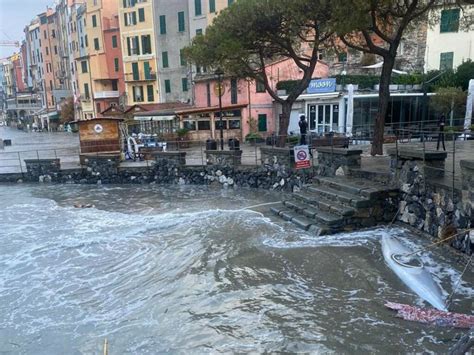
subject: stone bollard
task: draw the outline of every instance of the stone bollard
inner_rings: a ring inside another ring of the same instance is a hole
[[[241,165],[242,154],[242,150],[233,150],[225,151],[227,150],[222,151],[216,150],[205,150],[207,165],[226,166],[236,166]]]
[[[398,151],[394,148],[389,148],[387,151],[391,158],[391,164],[390,164],[392,176],[399,182],[411,184],[414,180],[422,172],[425,179],[440,178],[444,176],[445,172],[445,161],[447,157],[447,152],[428,150],[422,151],[424,150],[418,148],[402,147]]]
[[[361,158],[362,150],[356,149],[337,148],[329,147],[318,147],[316,149],[318,156],[318,165],[317,167],[318,175],[323,176],[350,175],[350,168],[360,168],[361,164]]]
[[[152,153],[151,153],[154,158],[155,161],[157,166],[163,165],[166,161],[166,164],[164,165],[182,166],[186,165],[186,152],[180,151],[156,151]]]

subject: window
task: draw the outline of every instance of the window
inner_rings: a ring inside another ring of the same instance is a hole
[[[148,79],[152,79],[151,74],[151,68],[149,62],[144,62],[144,73],[145,79],[150,80]]]
[[[136,102],[143,102],[144,100],[143,90],[143,86],[134,86],[133,89],[133,100]]]
[[[440,31],[441,33],[452,32],[458,32],[459,28],[459,18],[460,10],[458,9],[452,9],[448,10],[442,10],[441,15],[440,27]]]
[[[162,52],[162,64],[163,68],[167,68],[169,67],[168,56],[168,52],[164,51],[166,52]]]
[[[55,30],[53,28],[52,31],[52,38],[56,38]]]
[[[215,128],[216,130],[220,130],[222,126],[222,129],[227,129],[227,120],[223,120],[225,119],[221,120],[223,121],[217,120],[215,122]],[[222,123],[222,124],[221,126],[221,121]]]
[[[139,47],[139,37],[137,36],[133,37],[127,37],[127,48],[128,54],[129,56],[134,55],[138,55],[140,54]]]
[[[209,0],[209,12],[211,13],[215,13],[216,11],[216,9],[215,0]]]
[[[186,61],[183,50],[182,48],[180,51],[180,62],[181,66],[186,66],[187,62],[186,64]]]
[[[114,91],[118,91],[118,80],[113,80],[112,83],[112,90]]]
[[[166,16],[164,15],[160,15],[159,19],[160,27],[160,34],[164,35],[165,33],[166,35]]]
[[[48,47],[44,48],[46,49],[46,55],[49,55],[49,48]]]
[[[453,60],[454,54],[455,53],[451,52],[440,53],[440,70],[446,70],[453,69]]]
[[[258,117],[258,131],[261,132],[266,132],[267,130],[267,115],[265,114],[259,114]]]
[[[228,0],[228,6],[232,5],[234,1],[235,0]]]
[[[138,11],[138,18],[139,22],[145,22],[145,15],[144,8],[139,8]]]
[[[208,83],[210,82],[206,83],[206,88],[207,102],[207,106],[210,107],[211,105],[211,96],[210,83]]]
[[[54,46],[54,54],[57,55],[58,53],[57,46]]]
[[[84,86],[84,95],[86,100],[89,100],[90,99],[89,88],[89,87],[88,83],[85,83]]]
[[[118,46],[117,40],[117,36],[115,35],[113,35],[112,38],[112,48],[117,48]]]
[[[83,73],[87,73],[88,71],[87,61],[81,61],[81,72]]]
[[[142,54],[150,54],[152,53],[151,44],[151,36],[149,35],[144,35],[146,36],[141,36],[142,46]]]
[[[114,58],[114,66],[115,72],[119,72],[119,58]]]
[[[184,128],[190,131],[195,131],[196,129],[196,121],[183,121],[183,128]]]
[[[338,53],[338,61],[341,62],[347,62],[347,53],[343,52],[344,53]]]
[[[178,31],[180,32],[184,32],[185,30],[185,19],[184,12],[178,12]]]
[[[95,50],[99,50],[100,48],[99,44],[99,40],[98,38],[94,38],[94,48]]]
[[[195,6],[195,16],[201,16],[202,14],[201,0],[194,0]]]
[[[132,65],[132,70],[133,80],[137,80],[141,79],[139,77],[139,67],[137,62],[133,62]]]
[[[203,30],[201,29],[196,29],[196,36],[202,35],[203,34]]]
[[[241,122],[238,118],[237,120],[229,120],[229,128],[232,129],[240,129],[241,127]]]
[[[136,12],[134,11],[132,12],[124,13],[124,20],[125,26],[129,26],[136,25],[137,23]]]
[[[153,85],[147,85],[147,98],[148,102],[153,102],[154,100],[154,89]]]
[[[85,42],[85,46],[88,47],[88,37],[86,34],[84,37]]]
[[[123,0],[123,7],[126,8],[135,6],[135,2],[136,3],[138,2],[135,0]]]
[[[167,93],[171,93],[171,84],[170,80],[166,80],[164,81],[165,83],[165,92]]]
[[[92,15],[92,27],[97,27],[97,20],[96,15]]]
[[[208,120],[206,121],[198,121],[198,130],[210,130],[211,128],[210,121]]]
[[[237,94],[237,79],[233,78],[232,80],[231,78],[231,104],[237,104],[238,99]]]
[[[259,80],[257,80],[256,83],[256,92],[258,93],[262,93],[266,92],[266,91],[264,83]]]
[[[47,39],[47,33],[45,29],[44,32],[44,39]]]
[[[182,90],[183,92],[187,92],[188,90],[188,79],[186,78],[182,78]]]

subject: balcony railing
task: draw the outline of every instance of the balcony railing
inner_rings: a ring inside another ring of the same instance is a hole
[[[18,110],[22,109],[33,110],[41,109],[42,106],[41,103],[20,104],[12,103],[7,103],[7,110]]]
[[[98,91],[94,93],[94,99],[101,99],[114,98],[118,98],[120,95],[119,91]]]
[[[157,77],[156,73],[148,73],[146,76],[144,72],[140,72],[138,73],[126,73],[125,76],[125,81],[131,82],[132,81],[153,81],[157,79]]]

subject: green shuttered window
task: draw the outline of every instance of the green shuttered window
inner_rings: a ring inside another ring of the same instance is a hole
[[[159,19],[160,23],[160,34],[164,35],[165,33],[166,35],[166,16],[164,15],[160,15]]]
[[[442,10],[441,15],[440,27],[440,31],[441,33],[450,32],[458,32],[459,28],[459,20],[460,10],[458,9],[451,9],[447,10]]]
[[[178,12],[178,31],[180,32],[184,32],[185,30],[185,17],[184,12]]]

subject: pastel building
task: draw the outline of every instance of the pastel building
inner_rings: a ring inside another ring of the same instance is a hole
[[[221,85],[224,139],[235,138],[242,140],[248,133],[257,133],[264,137],[278,132],[279,109],[270,95],[262,84],[247,80],[225,77]],[[189,130],[191,138],[197,140],[204,140],[209,138],[218,139],[220,135],[219,85],[215,74],[202,74],[195,77],[195,105],[191,108],[178,111],[182,127]],[[292,60],[280,60],[267,67],[267,73],[273,91],[277,91],[276,86],[279,81],[296,80],[302,78],[302,73]],[[328,69],[326,65],[318,62],[312,77],[327,77]]]
[[[470,5],[464,4],[462,10],[455,5],[451,8],[441,7],[435,9],[430,12],[429,16],[439,18],[438,23],[434,26],[428,27],[427,31],[425,61],[425,71],[438,70],[454,69],[465,61],[474,58],[474,30],[472,26],[467,27],[466,21],[472,21],[474,14],[474,5]]]
[[[176,0],[171,2],[168,0],[157,0],[153,2],[154,6],[155,26],[155,35],[158,63],[158,81],[160,97],[160,102],[190,102],[192,97],[191,78],[191,71],[182,54],[182,49],[190,44],[188,0]]]
[[[155,26],[153,12],[153,2],[144,0],[124,0],[119,2],[119,19],[121,34],[121,43],[123,55],[123,64],[125,81],[126,103],[130,106],[137,104],[152,104],[160,102],[160,92],[157,77],[157,55],[155,35]]]

